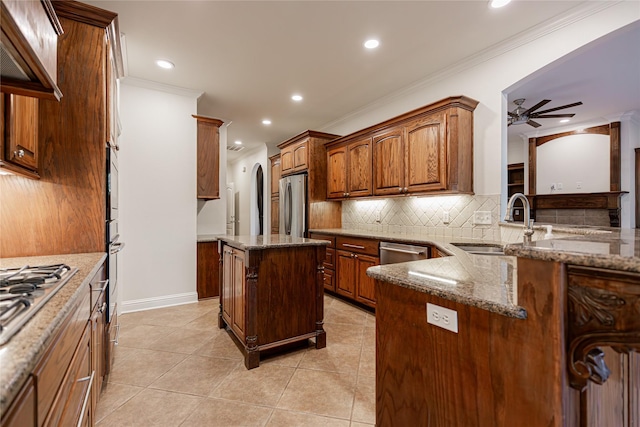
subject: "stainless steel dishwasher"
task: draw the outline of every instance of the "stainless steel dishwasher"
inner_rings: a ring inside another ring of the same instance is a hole
[[[430,255],[430,248],[416,245],[412,245],[386,242],[380,242],[380,260],[382,265],[387,264],[400,263],[424,259],[428,259]]]

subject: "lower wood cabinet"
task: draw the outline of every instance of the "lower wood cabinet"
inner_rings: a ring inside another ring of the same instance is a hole
[[[345,296],[372,307],[375,307],[375,289],[374,280],[366,275],[366,270],[370,267],[380,264],[380,258],[346,251],[337,250],[337,269],[336,292],[341,295]]]
[[[30,376],[17,395],[12,403],[2,416],[1,426],[14,426],[18,427],[27,426],[36,426],[36,398],[35,387],[33,377]]]
[[[197,242],[197,289],[198,299],[210,298],[219,296],[219,264],[218,241],[210,242]]]

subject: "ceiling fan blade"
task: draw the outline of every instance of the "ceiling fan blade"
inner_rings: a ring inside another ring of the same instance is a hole
[[[533,118],[568,118],[573,117],[576,115],[574,113],[568,114],[545,114],[541,115],[540,113],[535,113],[531,115],[528,117]]]
[[[567,108],[570,108],[576,106],[582,105],[582,102],[575,102],[577,103],[568,104],[563,106],[557,107],[550,109],[542,111],[537,112],[537,114],[543,114]]]
[[[510,117],[512,117],[516,118],[519,116],[516,113],[510,112],[509,111],[507,112]]]
[[[541,124],[536,122],[532,120],[528,120],[527,123],[528,124],[531,126],[534,126],[532,127],[537,128],[541,126]]]
[[[552,100],[544,99],[532,107],[528,109],[521,113],[523,115],[531,113],[545,105],[550,102]]]

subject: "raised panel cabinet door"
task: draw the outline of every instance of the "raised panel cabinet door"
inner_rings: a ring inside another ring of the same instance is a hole
[[[356,263],[355,254],[351,253],[352,252],[338,250],[337,253],[336,278],[336,293],[353,298],[355,297],[356,282]]]
[[[36,426],[36,396],[34,382],[32,376],[29,376],[27,381],[10,404],[10,405],[4,412],[0,421],[0,425],[4,427],[13,427]]]
[[[334,270],[326,269],[324,271],[324,288],[331,291],[335,292],[335,274]]]
[[[233,249],[233,306],[232,327],[242,342],[245,337],[245,315],[246,311],[245,290],[245,263],[244,252],[239,250]]]
[[[197,289],[198,299],[202,299],[215,297],[219,295],[219,262],[218,245],[216,241],[213,242],[197,242]]]
[[[223,281],[220,298],[221,298],[222,312],[222,317],[227,325],[231,325],[233,313],[233,260],[234,262],[232,249],[225,245],[223,247]]]
[[[281,161],[280,156],[271,158],[271,197],[279,197],[279,181],[281,177]]]
[[[279,234],[279,197],[271,198],[271,234]]]
[[[405,155],[405,184],[408,192],[417,192],[441,190],[447,189],[447,132],[446,117],[444,113],[439,113],[415,120],[405,127],[406,136]]]
[[[368,138],[353,142],[348,145],[347,164],[347,197],[355,197],[368,196],[372,195],[372,138]]]
[[[293,146],[289,146],[281,150],[281,156],[280,154],[281,162],[281,174],[286,174],[292,172],[294,167],[294,159]]]
[[[293,145],[293,169],[295,172],[305,170],[308,168],[308,145],[306,140]]]
[[[346,171],[347,152],[345,146],[333,148],[327,151],[327,198],[332,199],[338,199],[345,198],[347,190]]]
[[[404,187],[404,144],[403,129],[398,127],[373,138],[373,160],[374,182],[374,195],[379,195],[398,194],[403,193]]]
[[[39,99],[15,95],[6,95],[5,106],[6,122],[5,157],[8,161],[36,172],[38,168],[38,113]]]
[[[212,118],[194,115],[197,121],[197,198],[205,200],[220,199],[220,193],[219,182],[220,178],[219,153],[219,127],[224,123],[220,120]]]
[[[356,300],[370,306],[375,307],[376,300],[375,297],[375,280],[366,274],[366,270],[370,267],[381,264],[379,258],[365,255],[356,255],[356,274],[357,278],[356,283]]]

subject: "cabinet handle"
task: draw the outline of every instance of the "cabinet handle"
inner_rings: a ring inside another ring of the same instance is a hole
[[[346,243],[341,244],[345,247],[348,247],[358,249],[365,249],[365,247],[360,245],[358,245],[350,244]]]
[[[14,153],[13,153],[15,157],[22,158],[24,157],[25,153],[23,149],[19,149],[21,150],[14,151]]]
[[[403,190],[405,193],[408,192],[408,187],[404,187],[404,190]]]
[[[94,378],[95,372],[96,371],[92,371],[91,375],[89,377],[85,377],[78,380],[78,382],[83,382],[88,380],[89,382],[85,396],[83,402],[80,419],[78,420],[77,427],[82,427],[84,418],[86,411],[89,396],[91,395],[91,389]]]
[[[400,186],[398,189],[399,192],[402,192],[403,190],[402,186],[401,188]]]
[[[102,281],[97,282],[97,284],[99,284],[104,287],[93,289],[91,290],[94,291],[102,292],[106,290],[109,280],[107,279]]]
[[[109,341],[112,342],[116,345],[118,345],[119,338],[120,324],[116,325],[116,335],[115,339]]]
[[[125,247],[125,243],[123,242],[118,242],[110,245],[110,254],[115,254],[119,252]]]
[[[350,197],[350,193],[348,191],[346,194],[347,197]]]

